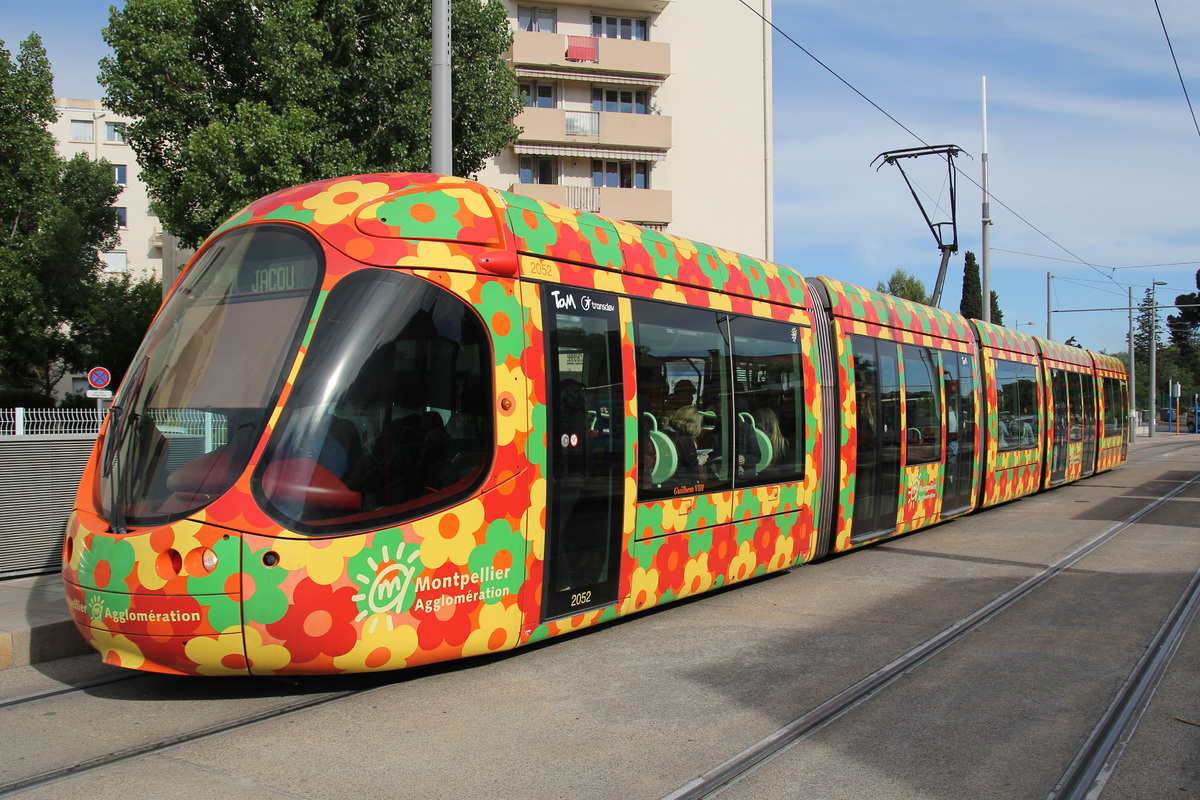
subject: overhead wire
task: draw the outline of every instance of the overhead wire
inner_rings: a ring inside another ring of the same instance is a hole
[[[811,52],[757,9],[744,0],[739,0],[740,3],[781,36],[856,94],[923,145],[930,146],[925,140],[857,88]],[[1114,268],[1098,266],[1082,258],[1025,218],[989,191],[988,199],[995,202],[1021,222],[1071,257],[1071,259],[1058,259],[1068,263],[1077,263],[1088,267],[1119,286],[1111,272]],[[962,173],[969,182],[982,190],[982,186],[969,175]],[[1105,276],[1104,269],[1109,269],[1110,273]],[[1200,123],[1196,129],[1200,134]],[[1155,0],[1156,9],[1159,3]],[[1164,22],[1164,34],[1166,30]]]
[[[1171,41],[1159,4],[1158,0],[1154,0],[1154,2],[1171,57],[1173,62],[1190,112],[1198,135],[1200,137],[1200,122],[1197,122],[1197,118],[1188,93]]]

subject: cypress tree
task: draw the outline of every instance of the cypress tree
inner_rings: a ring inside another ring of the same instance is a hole
[[[971,319],[982,319],[982,291],[979,267],[973,252],[968,251],[965,255],[962,290],[962,298],[960,302],[960,313],[964,316]]]

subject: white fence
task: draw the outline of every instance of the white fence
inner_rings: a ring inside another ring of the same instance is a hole
[[[51,409],[43,408],[19,408],[0,408],[0,436],[15,436],[61,434],[98,434],[104,415],[98,409],[90,408]]]
[[[61,568],[61,552],[66,521],[103,419],[96,409],[54,409],[0,408],[0,498],[5,499],[0,505],[0,579],[51,572]],[[162,434],[172,441],[171,458],[183,462],[226,444],[228,438],[226,417],[205,411],[152,409],[150,413]]]

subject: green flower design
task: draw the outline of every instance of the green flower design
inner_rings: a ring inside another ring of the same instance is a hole
[[[558,241],[558,231],[555,225],[545,217],[539,204],[534,200],[509,193],[501,192],[509,206],[507,214],[510,226],[516,236],[524,240],[524,249],[532,254],[547,255],[550,247]]]
[[[748,280],[752,294],[756,297],[764,299],[770,297],[770,289],[765,271],[761,264],[743,255],[739,255],[739,263]]]
[[[283,618],[289,607],[288,595],[279,587],[288,574],[285,569],[268,567],[263,562],[261,553],[252,553],[247,545],[243,543],[242,558],[244,576],[252,583],[253,589],[249,596],[243,595],[242,602],[245,621],[266,624],[274,623]]]
[[[135,555],[133,547],[128,540],[97,536],[93,541],[91,548],[84,551],[80,564],[79,577],[81,585],[106,590],[122,593],[126,591],[126,580],[135,568]],[[103,575],[107,572],[105,586],[99,586],[97,580],[97,569]]]
[[[697,259],[701,272],[710,279],[716,289],[723,289],[730,276],[729,268],[717,255],[715,251],[711,246],[697,243]]]
[[[295,206],[286,205],[275,209],[265,215],[264,219],[274,221],[278,220],[285,221],[292,221],[306,225],[311,224],[314,218],[315,210],[293,207]]]
[[[376,212],[376,217],[380,223],[400,229],[401,235],[406,238],[455,240],[463,226],[455,216],[461,209],[461,202],[458,198],[439,192],[420,192],[394,198],[380,206]]]
[[[503,365],[511,355],[519,360],[524,347],[524,336],[522,324],[522,309],[516,297],[508,292],[501,281],[489,281],[483,285],[480,295],[480,302],[477,307],[482,317],[488,324],[494,335],[496,365]],[[507,331],[501,332],[503,328],[503,320],[497,321],[498,314],[507,318]]]
[[[642,244],[648,254],[653,258],[655,274],[661,278],[676,278],[678,274],[679,264],[676,254],[676,249],[670,241],[656,231],[647,230],[642,232]]]
[[[503,580],[484,580],[479,587],[481,591],[486,588],[504,590],[493,597],[485,599],[485,603],[500,603],[505,594],[516,595],[524,579],[523,565],[525,556],[526,541],[519,531],[514,531],[510,525],[502,520],[496,520],[488,527],[484,544],[473,549],[468,560],[468,568],[472,574],[478,574],[495,565],[497,555],[502,552],[509,553],[508,561],[512,566]]]
[[[591,246],[592,254],[597,266],[618,269],[623,265],[623,255],[621,250],[619,237],[613,225],[607,221],[588,213],[580,213],[577,218],[581,233]]]
[[[191,577],[187,579],[187,592],[206,610],[208,623],[215,631],[222,631],[241,624],[241,604],[226,594],[225,587],[228,579],[236,573],[240,566],[242,560],[240,552],[241,540],[233,537],[224,537],[211,547],[218,558],[219,569],[207,575]]]
[[[541,404],[535,404],[531,411],[531,430],[525,441],[526,455],[530,462],[536,464],[544,464],[546,457],[546,407]]]

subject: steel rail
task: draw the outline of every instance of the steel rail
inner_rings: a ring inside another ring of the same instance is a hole
[[[697,800],[710,796],[738,780],[770,758],[798,742],[891,684],[904,674],[950,646],[1107,542],[1200,480],[1200,475],[1196,475],[1039,572],[868,676],[729,759],[665,796],[661,800]]]
[[[1157,687],[1190,627],[1200,605],[1200,571],[1196,571],[1188,586],[1107,710],[1055,787],[1048,796],[1049,800],[1079,800],[1099,797],[1152,699]]]

